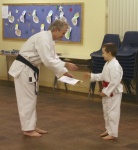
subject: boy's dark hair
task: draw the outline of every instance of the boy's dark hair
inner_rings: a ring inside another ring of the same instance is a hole
[[[104,50],[108,53],[111,52],[112,56],[114,56],[115,57],[117,53],[117,49],[118,51],[116,44],[112,43],[107,43],[105,44],[101,47],[106,49]]]

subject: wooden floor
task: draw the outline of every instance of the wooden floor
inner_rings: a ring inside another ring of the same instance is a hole
[[[32,138],[23,136],[21,131],[16,102],[16,98],[13,83],[11,82],[0,81],[0,150],[138,150],[138,105],[134,103],[130,103],[123,101],[121,107],[121,117],[119,131],[119,139],[116,141],[106,141],[102,140],[99,136],[104,130],[104,124],[101,100],[98,96],[88,98],[86,94],[71,92],[66,92],[62,90],[57,90],[54,92],[49,88],[40,88],[40,92],[38,96],[37,110],[38,118],[38,125],[39,127],[48,131],[48,134],[43,136],[39,138]]]

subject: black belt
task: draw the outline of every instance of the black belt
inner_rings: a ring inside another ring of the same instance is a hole
[[[39,69],[31,64],[31,63],[19,54],[18,55],[16,58],[16,60],[17,60],[25,64],[31,68],[34,72],[34,76],[36,80],[37,81],[38,81],[39,73]],[[36,85],[36,81],[35,84],[35,93],[37,96]],[[30,83],[32,80],[32,78],[29,78]]]

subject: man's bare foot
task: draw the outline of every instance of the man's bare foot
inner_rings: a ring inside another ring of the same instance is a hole
[[[117,140],[117,138],[109,135],[106,136],[101,139],[108,140]]]
[[[24,131],[23,134],[27,136],[34,137],[41,137],[42,135],[34,130],[32,131]]]
[[[39,129],[40,128],[35,128],[36,129],[34,130],[40,134],[47,134],[47,131]]]
[[[100,137],[104,137],[108,135],[108,133],[106,131],[101,134],[100,133]]]

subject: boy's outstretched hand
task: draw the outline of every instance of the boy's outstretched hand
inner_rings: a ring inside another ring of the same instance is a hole
[[[84,80],[90,80],[91,77],[91,73],[87,72],[85,72],[83,76]]]

